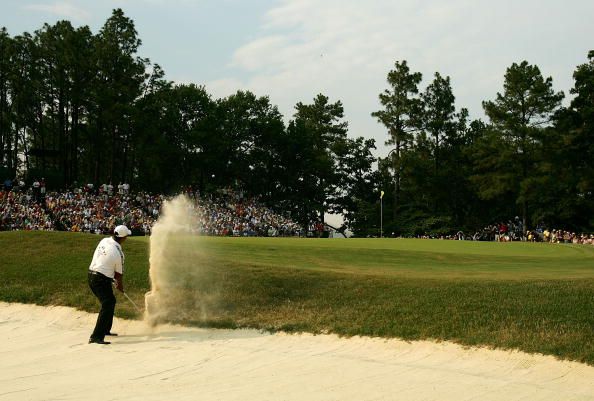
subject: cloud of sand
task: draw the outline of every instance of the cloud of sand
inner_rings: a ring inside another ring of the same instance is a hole
[[[163,322],[176,322],[205,320],[216,301],[216,292],[210,284],[206,287],[204,264],[205,260],[205,253],[200,245],[200,237],[195,233],[199,223],[199,214],[193,203],[184,195],[180,195],[175,198],[164,202],[160,216],[157,222],[153,227],[150,239],[150,268],[149,273],[151,284],[151,291],[145,296],[145,319],[153,325]]]

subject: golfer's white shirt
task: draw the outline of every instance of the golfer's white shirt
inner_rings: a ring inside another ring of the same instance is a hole
[[[111,236],[100,241],[94,253],[92,261],[88,270],[98,272],[108,277],[113,279],[116,272],[123,274],[124,256],[121,247]]]

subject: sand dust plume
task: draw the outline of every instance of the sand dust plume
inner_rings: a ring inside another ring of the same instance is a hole
[[[180,195],[175,198],[164,202],[162,212],[157,222],[153,227],[150,239],[150,268],[149,273],[151,284],[151,291],[145,295],[145,320],[152,325],[163,322],[179,322],[193,320],[205,319],[216,298],[212,284],[204,289],[204,253],[199,245],[199,238],[195,232],[198,227],[198,212],[191,201],[185,195]]]

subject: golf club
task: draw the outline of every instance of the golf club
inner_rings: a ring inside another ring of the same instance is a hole
[[[141,311],[138,307],[134,302],[127,294],[128,293],[123,292],[124,296],[129,300],[136,309],[140,315],[141,314],[143,313]]]

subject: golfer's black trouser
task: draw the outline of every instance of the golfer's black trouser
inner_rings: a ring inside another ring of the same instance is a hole
[[[116,299],[113,292],[111,279],[103,275],[89,272],[88,277],[89,286],[94,294],[99,300],[101,304],[101,308],[97,320],[95,328],[91,336],[91,339],[96,340],[104,340],[105,335],[111,331],[113,321],[113,317],[116,303]]]

